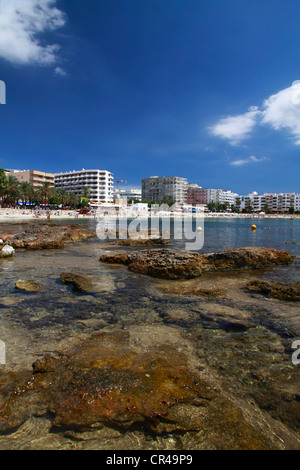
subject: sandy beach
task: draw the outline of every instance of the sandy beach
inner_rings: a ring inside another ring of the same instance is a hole
[[[94,216],[94,214],[89,216],[81,214],[79,214],[75,211],[69,210],[57,210],[53,211],[43,210],[39,211],[16,209],[12,209],[0,208],[0,222],[6,222],[13,221],[11,222],[19,221],[38,220],[42,220],[63,219],[79,219]]]
[[[68,219],[66,220],[75,219],[73,220],[82,219],[95,218],[98,216],[111,218],[112,214],[108,214],[98,213],[94,210],[87,214],[80,214],[74,210],[30,210],[6,208],[0,208],[0,222],[38,220],[57,220]],[[230,218],[263,219],[300,219],[300,214],[255,214],[233,213],[203,213],[204,218]],[[136,211],[125,211],[118,214],[118,217],[132,217],[145,216],[145,213],[140,213]],[[182,216],[182,213],[179,212],[171,215],[171,216]],[[185,216],[190,216],[195,217],[195,214],[188,213],[184,213]],[[159,212],[160,217],[164,216],[163,212]],[[170,217],[169,213],[165,213],[165,217]],[[149,217],[151,215],[149,211]]]

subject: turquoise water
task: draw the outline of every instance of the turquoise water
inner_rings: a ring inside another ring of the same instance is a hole
[[[296,219],[278,219],[218,218],[214,219],[206,218],[204,221],[204,245],[200,252],[217,252],[225,249],[249,246],[257,246],[280,249],[288,251],[296,256],[300,256],[300,218]],[[97,220],[85,218],[75,222],[93,230],[96,228]],[[185,240],[174,240],[171,235],[171,245],[180,248],[185,247]],[[170,232],[173,233],[174,229],[174,220],[170,218]],[[193,219],[193,232],[200,223]],[[256,225],[256,232],[251,230],[252,223]],[[58,223],[66,223],[66,221],[61,220],[54,220]],[[164,224],[168,223],[165,218]],[[127,221],[130,223],[131,219]]]

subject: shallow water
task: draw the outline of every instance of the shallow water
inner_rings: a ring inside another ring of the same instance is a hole
[[[290,345],[294,339],[300,338],[299,306],[295,303],[266,299],[261,296],[247,293],[244,288],[248,281],[257,277],[279,281],[300,281],[300,264],[298,259],[290,266],[267,270],[263,272],[211,276],[195,281],[209,288],[226,285],[226,296],[211,300],[193,295],[172,294],[163,289],[171,283],[128,272],[126,267],[105,266],[99,262],[100,253],[111,248],[97,238],[68,246],[61,250],[28,251],[19,249],[14,260],[0,261],[0,339],[5,342],[7,363],[4,367],[9,370],[30,369],[33,362],[48,352],[66,348],[79,338],[85,338],[93,332],[103,329],[121,328],[128,329],[137,325],[161,326],[166,325],[172,326],[196,345],[198,357],[217,370],[237,393],[243,396],[260,392],[264,382],[271,381],[274,389],[296,394],[295,400],[299,400],[299,371],[291,363]],[[219,219],[205,221],[205,241],[202,252],[214,252],[229,248],[247,246],[261,246],[282,249],[300,257],[300,220],[255,220],[257,232],[251,232],[251,219]],[[38,440],[39,428],[43,428],[44,435],[42,443],[45,448],[68,448],[70,441],[49,433],[49,423],[33,419],[19,433],[19,448],[39,448]],[[172,435],[162,439],[147,438],[148,445],[143,434],[139,434],[137,440],[131,433],[117,437],[114,445],[126,448],[135,448],[177,448],[178,443],[172,447]],[[77,294],[59,281],[60,272],[73,272],[89,276],[93,284],[93,294]],[[42,291],[35,293],[25,293],[14,288],[17,279],[28,279],[40,282],[44,287]],[[238,320],[242,322],[251,322],[254,326],[236,331],[224,326],[229,320]],[[109,448],[109,429],[98,436],[91,446]],[[297,429],[299,416],[294,419],[286,410],[282,417],[276,415],[276,419],[286,420],[293,430]],[[13,448],[13,438],[6,440],[0,436],[0,448]],[[80,223],[91,230],[95,229],[96,220],[84,219]],[[182,247],[184,243],[172,240],[171,246]]]

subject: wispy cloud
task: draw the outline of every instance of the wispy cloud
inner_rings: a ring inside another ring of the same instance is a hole
[[[56,67],[54,71],[55,74],[61,76],[65,76],[68,74],[60,67]]]
[[[242,159],[235,160],[230,162],[230,165],[237,166],[243,166],[252,163],[258,163],[268,160],[266,159],[268,158],[264,157],[259,158],[255,156],[250,156],[250,157]]]
[[[251,108],[245,113],[240,115],[234,116],[230,116],[222,119],[213,126],[209,128],[211,132],[214,136],[220,137],[229,140],[232,145],[236,145],[240,143],[240,141],[248,137],[256,124],[257,120],[261,113],[257,106]]]
[[[57,59],[57,54],[60,47],[56,44],[45,44],[41,40],[40,35],[49,31],[54,31],[64,25],[66,20],[64,13],[56,7],[56,0],[0,0],[0,57],[14,64],[35,64],[46,65],[53,64]]]
[[[255,106],[250,108],[246,113],[234,116],[229,116],[220,120],[213,126],[208,129],[214,136],[226,139],[233,145],[238,145],[245,139],[249,137],[255,126],[269,125],[275,130],[286,130],[293,140],[295,144],[300,145],[300,81],[296,81],[289,87],[282,90],[266,99],[261,107]]]

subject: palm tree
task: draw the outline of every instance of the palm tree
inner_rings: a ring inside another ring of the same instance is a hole
[[[49,182],[44,182],[41,187],[41,191],[43,198],[42,198],[44,203],[47,204],[48,202],[49,197],[52,191],[52,188]]]
[[[216,205],[214,201],[209,201],[211,202],[207,203],[208,210],[212,212],[214,212],[216,209]]]
[[[10,175],[7,179],[6,195],[9,203],[10,202],[15,203],[18,198],[20,194],[20,184],[16,177]]]
[[[90,188],[86,187],[85,186],[82,190],[81,197],[79,199],[79,204],[82,206],[88,206],[90,197]]]
[[[3,200],[5,193],[6,195],[7,184],[7,180],[6,176],[5,171],[2,167],[0,170],[0,189],[1,207],[2,207]]]
[[[47,205],[48,204],[50,200],[54,198],[55,191],[53,187],[51,186],[49,182],[44,182],[40,187],[36,188],[35,192],[35,196],[38,203]]]
[[[90,196],[90,188],[86,187],[84,187],[82,191],[81,196],[82,197],[89,200]]]
[[[55,195],[54,199],[56,204],[59,205],[64,205],[68,204],[69,198],[68,193],[67,191],[63,189],[60,189],[55,191]]]
[[[29,202],[29,204],[32,200],[34,193],[33,187],[27,182],[22,182],[20,185],[20,197],[21,197],[23,201],[23,205],[26,206],[26,203]]]
[[[69,193],[69,203],[74,209],[77,206],[79,201],[79,197],[73,192]]]

